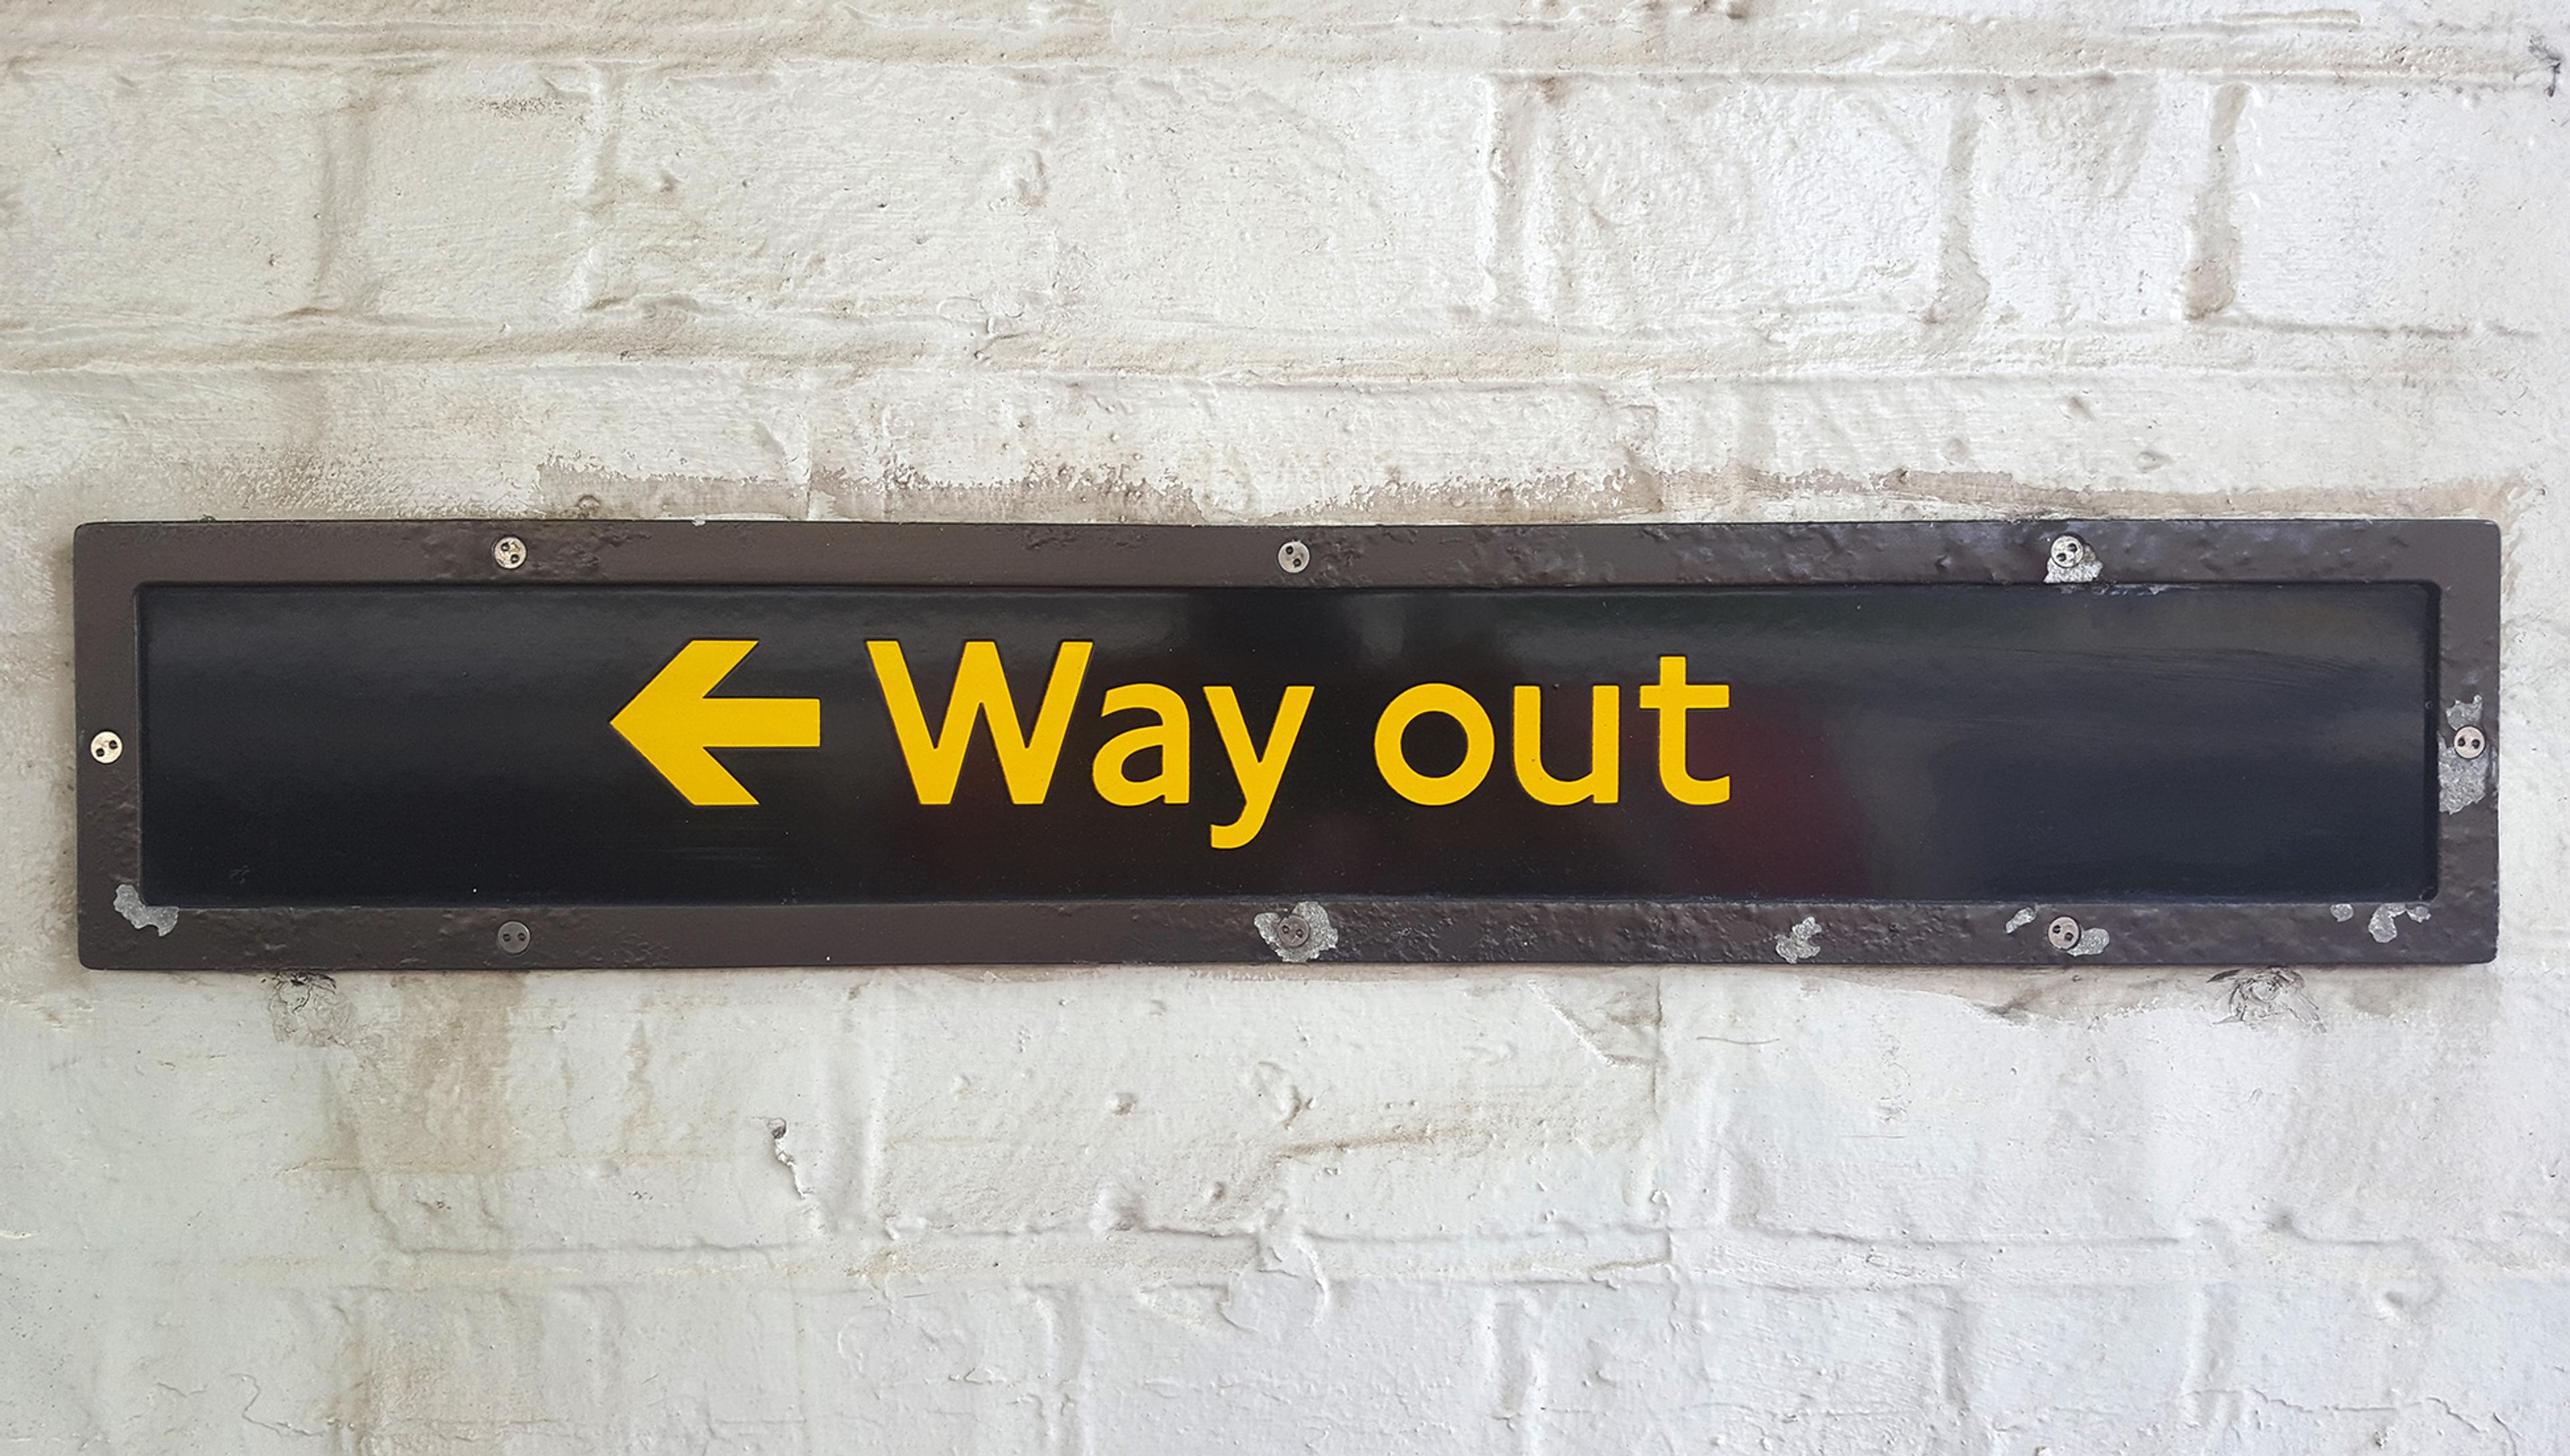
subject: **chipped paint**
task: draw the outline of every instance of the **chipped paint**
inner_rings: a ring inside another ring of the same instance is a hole
[[[2482,725],[2483,697],[2476,695],[2469,699],[2450,703],[2444,713],[2448,731],[2437,744],[2438,800],[2440,812],[2450,815],[2477,803],[2486,797],[2497,757],[2493,743],[2476,757],[2466,758],[2457,752],[2451,736],[2462,727]]]
[[[1281,960],[1290,963],[1310,962],[1336,948],[1339,942],[1338,928],[1323,906],[1306,900],[1285,912],[1265,911],[1253,916],[1254,928]]]
[[[1798,963],[1814,958],[1819,952],[1816,943],[1822,932],[1822,926],[1814,916],[1806,915],[1788,930],[1774,936],[1775,950],[1787,963]]]
[[[266,977],[270,987],[266,1006],[272,1035],[281,1043],[314,1047],[344,1045],[354,1025],[354,1013],[351,1001],[340,989],[334,977],[318,973],[282,973]]]
[[[2103,952],[2111,942],[2111,934],[2105,927],[2090,925],[2082,929],[2075,943],[2068,951],[2070,955],[2079,957],[2092,956]]]
[[[2056,540],[2051,550],[2047,555],[2045,581],[2050,584],[2073,584],[2093,582],[2100,577],[2103,562],[2094,549],[2083,540],[2065,537]]]
[[[2376,942],[2389,943],[2398,935],[2398,922],[2404,915],[2413,921],[2424,922],[2432,917],[2431,908],[2425,905],[2384,904],[2378,907],[2368,919],[2366,927],[2368,933]]]
[[[2228,1014],[2221,1018],[2222,1022],[2254,1024],[2286,1018],[2319,1029],[2325,1029],[2325,1019],[2307,991],[2302,974],[2290,968],[2272,967],[2258,970],[2235,970],[2220,972],[2211,978],[2217,983],[2229,982],[2226,1000]]]
[[[2036,910],[2031,907],[2018,910],[2004,924],[2004,933],[2011,934],[2031,923],[2036,916]]]
[[[113,906],[117,912],[136,928],[151,928],[164,937],[176,928],[180,912],[176,907],[158,907],[146,904],[136,886],[122,883],[115,892]]]

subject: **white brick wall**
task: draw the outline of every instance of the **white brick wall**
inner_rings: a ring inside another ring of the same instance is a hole
[[[1647,5],[1149,3],[537,6],[0,0],[0,1448],[33,1453],[1381,1452],[2491,1453],[2570,1450],[2570,98],[2554,94],[2570,14],[2532,0],[2396,0],[2305,15],[2226,0]],[[2054,513],[2482,514],[2507,529],[2505,929],[2494,966],[2305,975],[2298,994],[2247,1004],[2199,973],[1774,970],[849,972],[262,977],[87,973],[71,951],[69,531],[93,517],[548,514],[1177,521],[1782,519]]]

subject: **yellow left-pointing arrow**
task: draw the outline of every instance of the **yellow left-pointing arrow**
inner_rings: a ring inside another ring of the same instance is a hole
[[[811,698],[713,698],[706,696],[757,644],[756,640],[699,639],[690,641],[611,721],[611,725],[693,806],[755,805],[758,801],[706,751],[710,748],[812,748],[821,745],[819,701]]]

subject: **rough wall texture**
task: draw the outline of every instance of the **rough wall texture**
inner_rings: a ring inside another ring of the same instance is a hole
[[[0,0],[0,1450],[15,1452],[1334,1452],[2538,1453],[2570,1450],[2570,15],[2557,0],[2370,0],[2288,15],[2237,0],[1756,0],[1618,9],[1503,0],[866,0],[864,6],[353,0]],[[1830,970],[866,972],[210,977],[86,973],[72,954],[69,533],[84,518],[489,514],[1379,522],[2050,514],[2484,514],[2507,529],[2505,949],[2495,966],[2394,973],[1855,973]]]

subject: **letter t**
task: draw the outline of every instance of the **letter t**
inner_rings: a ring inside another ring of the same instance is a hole
[[[1689,806],[1725,803],[1730,796],[1730,776],[1701,780],[1690,775],[1687,759],[1687,712],[1697,709],[1724,709],[1730,705],[1728,684],[1693,684],[1687,681],[1687,659],[1681,655],[1664,655],[1659,658],[1660,677],[1657,684],[1641,686],[1637,701],[1644,710],[1658,713],[1658,765],[1661,782],[1672,798]]]

